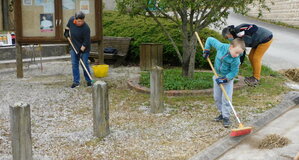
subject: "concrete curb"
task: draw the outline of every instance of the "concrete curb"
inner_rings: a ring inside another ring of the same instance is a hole
[[[164,94],[168,96],[179,96],[196,95],[203,95],[212,94],[213,92],[213,88],[209,88],[211,89],[195,90],[174,90],[164,91]],[[135,78],[135,79],[128,80],[127,83],[129,87],[130,88],[138,92],[143,93],[150,94],[150,89],[139,85],[139,78]],[[242,88],[247,85],[244,82],[244,77],[239,76],[239,81],[235,84],[234,85],[234,90],[242,89]]]
[[[284,95],[284,98],[280,104],[273,108],[267,111],[258,119],[248,124],[248,126],[250,126],[254,127],[253,134],[262,128],[269,123],[297,105],[299,104],[299,92],[293,91],[290,92]],[[246,135],[248,136],[233,137],[227,136],[221,139],[204,150],[191,158],[189,159],[192,160],[214,160],[218,158],[237,145],[250,135]]]

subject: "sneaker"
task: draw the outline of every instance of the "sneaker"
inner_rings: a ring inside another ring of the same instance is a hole
[[[223,120],[223,117],[221,113],[218,117],[214,118],[214,121],[219,122]]]
[[[79,87],[80,84],[74,83],[71,85],[71,88]]]
[[[223,118],[223,125],[226,129],[227,128],[229,127],[231,123],[229,119],[230,118]]]
[[[255,77],[251,76],[252,77],[246,77],[244,80],[245,83],[250,86],[255,86],[260,84],[259,79],[258,81]]]
[[[87,86],[92,86],[92,82],[87,82]]]

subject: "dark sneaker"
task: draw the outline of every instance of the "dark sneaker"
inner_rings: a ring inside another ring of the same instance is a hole
[[[218,117],[214,118],[214,121],[219,122],[223,120],[223,117],[221,113]]]
[[[229,119],[230,118],[223,118],[223,125],[226,129],[227,128],[229,127],[231,123]]]
[[[245,83],[250,86],[254,86],[259,85],[260,81],[259,83],[259,79],[258,81],[255,77],[251,76],[252,77],[246,77],[244,80]]]
[[[92,82],[87,82],[87,86],[92,86]]]
[[[74,83],[71,85],[71,88],[79,87],[80,84]]]

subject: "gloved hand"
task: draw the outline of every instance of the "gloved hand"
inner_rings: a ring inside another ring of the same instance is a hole
[[[65,29],[64,34],[65,38],[66,38],[70,37],[69,30],[70,29]]]
[[[78,55],[80,58],[81,56],[84,52],[85,51],[83,51],[80,49],[79,48]]]
[[[204,48],[203,55],[202,56],[206,59],[209,57],[210,51],[211,50],[205,49]]]
[[[229,82],[227,81],[229,80],[225,77],[218,77],[220,78],[216,78],[215,80],[218,85],[221,84]]]

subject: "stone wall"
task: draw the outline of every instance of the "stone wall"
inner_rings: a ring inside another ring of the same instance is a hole
[[[263,12],[263,16],[259,18],[263,19],[280,22],[283,22],[291,25],[298,26],[299,26],[299,0],[266,0],[266,5],[271,9],[270,12],[269,12],[265,10]],[[247,14],[250,16],[258,17],[258,7],[253,7],[249,13]],[[274,4],[270,3],[273,2],[274,2]]]

